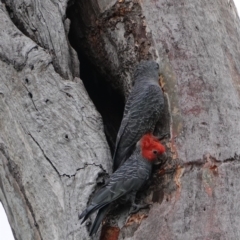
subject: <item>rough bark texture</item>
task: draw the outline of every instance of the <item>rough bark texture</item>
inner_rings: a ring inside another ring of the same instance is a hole
[[[80,0],[69,3],[67,15],[71,22],[66,17],[67,1],[33,1],[5,0],[7,8],[1,2],[0,7],[1,30],[0,57],[1,80],[0,85],[0,165],[0,199],[3,203],[16,239],[89,239],[85,225],[81,226],[76,216],[85,206],[95,187],[98,178],[110,171],[111,160],[108,146],[104,136],[101,118],[95,109],[79,77],[76,53],[69,45],[66,33],[69,29],[69,40],[79,54],[83,52],[110,84],[127,95],[130,91],[132,71],[135,64],[142,59],[155,59],[160,63],[162,71],[162,79],[171,117],[171,139],[167,142],[169,158],[165,168],[176,168],[174,174],[162,175],[163,171],[156,171],[146,200],[154,202],[149,211],[142,211],[126,220],[127,211],[114,212],[117,217],[104,226],[101,239],[222,239],[240,239],[239,221],[240,215],[240,181],[238,176],[240,164],[239,138],[240,134],[240,24],[233,2],[228,0],[190,0],[182,1],[176,0],[126,1],[106,0],[90,1]]]
[[[70,57],[68,57],[72,51],[68,46],[65,31],[61,23],[65,8],[60,13],[57,4],[51,11],[47,10],[48,23],[58,25],[59,31],[52,26],[38,27],[39,35],[35,36],[38,41],[32,41],[29,37],[33,38],[30,25],[42,25],[42,19],[23,21],[27,16],[24,12],[28,9],[24,3],[19,16],[29,38],[21,32],[13,23],[4,5],[0,2],[0,15],[1,23],[0,36],[2,40],[0,46],[0,67],[1,71],[0,92],[0,187],[0,199],[4,206],[16,239],[88,239],[87,229],[78,222],[78,213],[85,205],[95,187],[96,180],[111,170],[110,152],[104,135],[101,117],[90,100],[81,80],[77,77],[73,78],[73,73],[69,66]],[[43,1],[34,1],[28,6],[31,10],[35,7],[42,15],[45,9],[39,5]],[[60,45],[61,52],[52,46],[49,42]],[[16,7],[19,1],[15,1],[11,4]],[[49,16],[55,16],[56,19],[49,20]],[[51,4],[44,5],[47,9]],[[63,73],[62,77],[57,73]],[[17,16],[14,11],[13,17]],[[69,78],[65,80],[63,76]]]

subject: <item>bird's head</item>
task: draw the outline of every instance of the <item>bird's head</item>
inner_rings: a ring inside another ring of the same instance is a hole
[[[160,141],[151,134],[146,134],[141,138],[140,143],[142,156],[149,161],[153,161],[157,159],[157,157],[165,152],[165,148],[160,142]]]
[[[141,61],[136,67],[134,73],[134,82],[140,81],[144,79],[144,80],[149,79],[150,79],[157,82],[159,81],[159,76],[160,74],[159,69],[159,65],[157,62],[150,60],[146,61]]]

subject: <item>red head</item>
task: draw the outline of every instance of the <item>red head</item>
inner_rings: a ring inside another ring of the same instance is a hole
[[[141,143],[142,156],[149,161],[152,161],[156,159],[158,155],[162,154],[165,152],[165,148],[160,142],[160,141],[151,134],[146,134],[141,138],[140,145]]]

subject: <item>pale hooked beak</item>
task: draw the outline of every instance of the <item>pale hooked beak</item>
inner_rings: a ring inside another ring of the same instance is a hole
[[[140,145],[141,139],[136,143],[136,147],[140,147]]]

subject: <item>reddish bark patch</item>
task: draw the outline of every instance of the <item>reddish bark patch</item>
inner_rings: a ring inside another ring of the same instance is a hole
[[[216,159],[208,154],[206,157],[206,162],[203,167],[203,181],[205,190],[207,194],[212,198],[213,190],[216,184],[216,179],[214,178],[218,176],[218,168],[217,164]]]
[[[207,93],[213,91],[212,85],[211,87],[210,84],[204,82],[203,78],[201,77],[197,77],[193,74],[191,74],[187,77],[192,80],[186,81],[180,85],[179,93],[181,94],[182,98],[181,106],[183,114],[185,115],[189,115],[198,116],[207,109],[207,107],[205,101],[205,94],[209,94]]]
[[[213,172],[212,173],[215,175],[213,176],[218,176],[218,167],[215,165],[212,166],[211,165],[209,169]]]
[[[106,225],[102,227],[102,231],[101,233],[100,240],[117,240],[120,232],[120,229],[117,227],[112,227],[108,225]]]
[[[126,227],[132,225],[134,223],[140,224],[141,223],[143,219],[147,218],[147,215],[145,214],[141,214],[137,213],[139,214],[135,214],[131,216],[130,216],[126,224],[125,225]]]
[[[165,93],[165,88],[164,87],[166,83],[165,83],[163,75],[160,75],[159,80],[159,84],[163,92]]]
[[[216,159],[213,157],[209,155],[207,155],[206,158],[206,162],[203,167],[204,168],[208,168],[214,176],[218,176],[218,168],[217,164],[218,166]]]
[[[169,147],[172,154],[172,159],[174,160],[178,159],[178,154],[176,145],[175,140],[176,134],[172,133],[172,137],[171,140],[167,145],[168,149]]]
[[[184,109],[184,114],[188,115],[191,114],[195,116],[198,116],[202,111],[202,107],[198,105],[194,106],[185,110]]]
[[[163,167],[163,169],[161,169],[158,171],[158,175],[162,176],[163,175],[167,172],[166,171]]]
[[[178,166],[176,170],[176,173],[174,179],[175,182],[179,189],[180,187],[181,189],[181,178],[184,171],[184,168],[183,168],[179,166]]]

